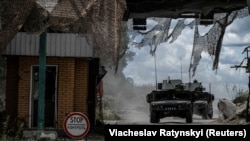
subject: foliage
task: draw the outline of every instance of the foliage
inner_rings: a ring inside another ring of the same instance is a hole
[[[22,137],[22,133],[24,129],[26,124],[24,123],[26,123],[24,119],[22,118],[17,118],[11,119],[9,115],[6,115],[5,111],[2,111],[0,114],[0,140],[3,141],[7,141],[11,140],[11,138],[21,139]]]
[[[4,98],[1,98],[0,96],[0,112],[4,111],[5,107],[5,102]]]
[[[243,103],[247,101],[247,99],[249,92],[247,91],[243,92],[241,91],[239,92],[238,92],[233,100],[233,103],[237,103],[235,104],[239,103]]]

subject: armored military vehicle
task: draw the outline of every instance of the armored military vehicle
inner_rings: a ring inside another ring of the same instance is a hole
[[[181,117],[182,118],[186,118],[186,122],[188,123],[192,123],[193,119],[193,102],[194,96],[193,98],[193,93],[187,90],[185,90],[185,86],[183,84],[181,80],[163,80],[163,83],[158,83],[158,90],[153,90],[151,93],[147,94],[147,102],[149,103],[150,111],[150,122],[153,123],[157,123],[159,122],[161,118],[173,116]]]
[[[150,116],[150,122],[153,123],[159,123],[161,118],[170,117],[172,116],[184,118],[186,119],[186,123],[192,123],[193,121],[193,114],[201,115],[203,119],[212,118],[213,114],[212,103],[213,99],[213,95],[207,92],[204,92],[204,89],[199,81],[195,81],[192,83],[182,83],[182,81],[178,79],[174,79],[176,80],[163,80],[163,82],[162,83],[158,83],[158,88],[157,90],[153,90],[151,93],[147,94],[146,99],[149,104]]]
[[[204,87],[203,87],[202,83],[197,81],[198,80],[194,80],[193,83],[186,83],[186,88],[193,93],[194,100],[193,103],[193,114],[194,114],[198,115],[202,117],[202,119],[212,119],[213,117],[213,105],[214,95],[209,92],[206,92]]]

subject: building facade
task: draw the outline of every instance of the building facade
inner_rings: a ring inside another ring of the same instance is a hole
[[[44,118],[44,128],[53,128],[62,129],[64,120],[67,115],[72,112],[82,112],[88,116],[91,124],[95,123],[96,88],[104,74],[100,74],[102,68],[99,63],[100,62],[98,58],[93,57],[93,52],[91,36],[89,35],[83,35],[81,36],[73,34],[59,33],[47,33],[46,52],[46,59],[45,94],[45,101],[44,105],[45,109]],[[37,128],[38,112],[38,94],[39,86],[38,88],[39,76],[38,78],[39,70],[39,36],[34,35],[30,35],[26,33],[18,33],[14,39],[9,44],[3,54],[7,59],[6,91],[6,113],[12,117],[24,118],[28,128]]]

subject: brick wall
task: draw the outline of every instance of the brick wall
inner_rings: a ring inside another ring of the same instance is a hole
[[[57,115],[58,113],[58,128],[62,128],[65,116],[71,112],[73,111],[74,95],[74,86],[75,80],[74,82],[75,73],[74,68],[75,70],[75,59],[71,58],[66,58],[61,60],[57,63],[59,64],[58,69],[58,107],[57,111],[58,109]]]
[[[75,70],[76,75],[75,82],[75,87],[74,104],[74,111],[83,112],[85,114],[87,114],[87,101],[88,84],[87,85],[88,79],[88,62],[87,62],[82,59],[77,59],[75,65],[76,63]]]
[[[66,115],[73,111],[77,111],[82,112],[86,114],[87,105],[86,100],[87,96],[88,68],[88,63],[85,59],[67,58],[47,57],[47,65],[58,65],[57,88],[57,128],[63,128],[63,122]],[[15,69],[19,71],[19,78],[18,84],[16,78],[15,79],[8,79],[7,94],[9,96],[15,92],[11,92],[12,87],[16,84],[18,85],[18,89],[14,89],[18,94],[18,102],[17,106],[18,108],[17,112],[19,117],[26,117],[28,123],[28,117],[30,117],[29,113],[30,105],[29,106],[30,99],[31,67],[33,65],[38,65],[38,57],[31,57],[23,56],[15,61],[19,63],[19,69],[17,64],[15,68],[10,68],[11,70],[6,72],[9,74],[6,76],[12,76],[13,73],[15,77],[17,76]],[[9,108],[9,112],[13,111],[14,109],[11,110],[11,102],[7,102]],[[9,57],[8,59],[11,64],[15,62],[10,60],[13,57]],[[12,67],[15,67],[13,64]]]
[[[31,65],[37,65],[38,63],[38,58],[32,57],[20,57],[19,60],[19,75],[18,92],[18,116],[21,117],[26,117],[28,121],[29,115],[29,109],[30,91],[30,85]]]

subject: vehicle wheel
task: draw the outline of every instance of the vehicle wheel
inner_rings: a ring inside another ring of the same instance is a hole
[[[213,118],[213,112],[208,114],[208,118],[211,119]]]
[[[186,115],[186,123],[192,123],[193,121],[193,114],[192,110],[187,110]]]
[[[205,109],[201,112],[202,116],[201,114],[202,119],[208,119],[208,117],[207,108],[203,108]]]
[[[208,109],[206,108],[205,107],[202,111],[202,119],[208,119]]]
[[[213,118],[213,109],[212,102],[210,102],[208,106],[209,106],[208,109],[208,118],[211,119]]]
[[[159,123],[160,120],[158,115],[157,112],[152,111],[150,115],[150,122],[153,123]]]

